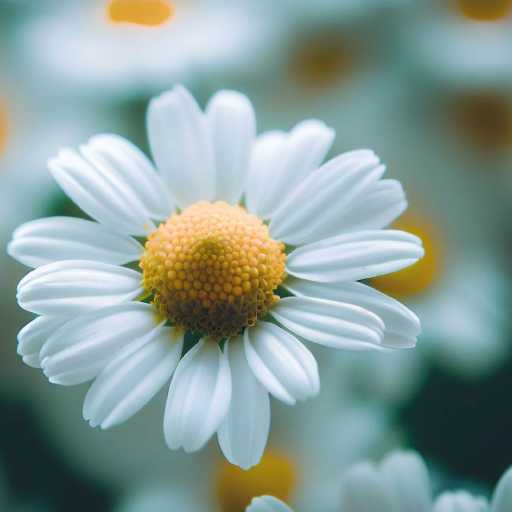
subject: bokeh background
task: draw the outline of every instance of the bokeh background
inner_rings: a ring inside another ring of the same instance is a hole
[[[315,493],[332,492],[321,488],[322,474],[337,475],[354,459],[377,457],[396,447],[414,448],[427,458],[439,489],[462,485],[486,493],[512,461],[512,333],[510,320],[512,227],[512,0],[53,0],[0,0],[0,423],[0,511],[175,511],[179,493],[195,493],[216,512],[239,512],[252,494],[271,492],[312,511]],[[113,132],[124,135],[148,152],[144,114],[149,99],[177,83],[186,84],[203,105],[218,88],[238,89],[251,97],[258,115],[258,131],[289,128],[304,118],[320,118],[338,132],[332,153],[369,146],[387,164],[389,176],[402,180],[411,206],[398,225],[423,237],[426,257],[408,270],[374,280],[371,284],[407,303],[423,320],[423,332],[417,349],[403,354],[319,353],[324,388],[317,404],[290,408],[274,405],[271,447],[262,467],[246,475],[223,463],[214,442],[199,456],[168,451],[160,430],[165,392],[126,424],[106,432],[91,429],[81,417],[81,403],[87,387],[63,388],[49,384],[39,371],[27,367],[16,353],[16,332],[32,318],[16,306],[16,284],[27,269],[7,257],[5,247],[14,228],[24,221],[51,215],[81,215],[51,180],[45,162],[63,146],[77,146],[96,133]],[[136,508],[147,496],[152,507]],[[331,510],[337,510],[334,491]]]

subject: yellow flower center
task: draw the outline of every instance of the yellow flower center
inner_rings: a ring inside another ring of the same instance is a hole
[[[231,206],[222,202],[199,202],[172,216],[149,236],[140,265],[143,270],[144,286],[160,314],[166,316],[173,325],[219,339],[237,334],[245,327],[254,325],[258,319],[263,317],[278,299],[274,292],[285,277],[285,259],[284,244],[273,240],[269,234],[268,227],[257,218],[238,206]]]
[[[150,27],[154,27],[159,26],[167,22],[174,15],[174,6],[167,0],[110,0],[107,5],[107,18],[114,23],[126,23]]]
[[[463,15],[470,19],[478,21],[496,21],[504,18],[509,15],[512,10],[512,0],[458,0],[458,8]]]
[[[293,55],[290,65],[290,74],[303,86],[314,89],[321,89],[333,86],[352,72],[354,50],[347,41],[336,32],[326,32],[300,41]]]
[[[413,265],[402,270],[394,273],[371,279],[371,285],[387,294],[399,299],[407,299],[428,291],[441,275],[443,270],[443,262],[442,245],[435,227],[425,218],[413,213],[407,213],[392,227],[415,234],[422,239],[425,252],[425,256]]]
[[[8,135],[8,119],[7,110],[4,105],[0,101],[0,155],[3,153],[6,147]]]
[[[468,93],[455,98],[452,109],[454,125],[457,133],[472,145],[477,151],[490,152],[503,150],[512,146],[512,101],[505,96],[494,92],[482,91],[478,93]]]
[[[277,452],[267,451],[258,465],[246,471],[226,462],[221,465],[215,479],[215,491],[221,512],[239,512],[244,511],[254,497],[265,495],[271,495],[288,503],[297,485],[297,471],[295,462],[286,455]]]

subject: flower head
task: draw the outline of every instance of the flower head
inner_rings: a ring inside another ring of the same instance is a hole
[[[414,347],[419,331],[419,320],[407,307],[357,281],[404,268],[424,255],[420,238],[401,231],[383,229],[406,209],[405,197],[399,182],[382,178],[385,168],[373,152],[364,150],[343,154],[321,165],[333,141],[333,131],[318,120],[303,121],[288,134],[271,131],[255,139],[255,121],[251,103],[241,94],[224,90],[213,97],[204,114],[190,94],[180,86],[152,101],[148,113],[149,140],[156,165],[126,140],[114,135],[95,136],[78,152],[65,148],[49,164],[53,176],[68,196],[96,221],[59,217],[38,220],[21,226],[14,234],[8,253],[25,264],[37,267],[18,284],[18,301],[23,308],[40,316],[20,331],[18,351],[29,365],[42,367],[49,380],[66,386],[94,380],[84,402],[84,416],[92,426],[113,427],[137,413],[172,377],[164,419],[164,434],[170,449],[198,450],[217,432],[221,449],[230,461],[247,469],[258,462],[265,447],[270,423],[269,394],[290,405],[318,394],[320,385],[316,360],[300,339],[349,350],[377,350]],[[142,273],[124,265],[138,260]],[[192,336],[183,356],[186,333]]]

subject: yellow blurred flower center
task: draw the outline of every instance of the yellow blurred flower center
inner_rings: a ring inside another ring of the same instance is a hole
[[[336,85],[340,80],[349,75],[352,69],[354,52],[349,43],[337,33],[328,32],[316,35],[313,39],[305,39],[299,43],[292,57],[290,65],[290,72],[293,78],[305,86],[317,89],[326,88]]]
[[[452,110],[455,129],[460,136],[472,145],[474,149],[487,152],[504,150],[512,146],[512,100],[495,92],[482,91],[477,93],[468,93],[455,98]]]
[[[7,110],[4,105],[0,101],[0,155],[3,153],[6,147],[8,135],[8,117]]]
[[[428,220],[413,213],[404,215],[393,227],[415,234],[422,239],[426,255],[420,260],[411,266],[394,273],[374,278],[371,281],[372,286],[387,294],[399,299],[407,299],[428,291],[435,282],[441,275],[443,270],[443,260],[442,245],[435,228]]]
[[[459,11],[465,16],[470,19],[478,21],[494,21],[502,19],[509,15],[512,10],[512,0],[457,0]]]
[[[220,467],[215,479],[216,493],[221,512],[243,512],[249,504],[252,498],[263,495],[271,495],[285,502],[289,501],[296,487],[298,476],[296,466],[293,460],[284,454],[267,451],[259,464],[247,471],[241,469],[226,462]]]
[[[110,21],[114,23],[127,23],[150,27],[160,26],[168,21],[174,13],[174,6],[167,0],[109,0],[107,7],[107,16]]]
[[[219,339],[237,334],[245,327],[254,325],[258,319],[263,317],[279,298],[273,293],[283,280],[285,273],[285,259],[284,244],[273,240],[269,234],[268,227],[255,216],[248,213],[242,207],[229,205],[222,202],[199,202],[172,216],[149,236],[140,265],[143,270],[144,288],[152,295],[154,303],[160,314],[165,315],[173,325]]]

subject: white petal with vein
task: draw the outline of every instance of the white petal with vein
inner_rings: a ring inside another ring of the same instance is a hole
[[[289,274],[305,279],[320,282],[332,282],[355,281],[389,273],[399,270],[411,265],[423,256],[424,252],[421,240],[412,234],[395,230],[374,230],[351,233],[342,235],[311,244],[302,246],[292,252],[287,259],[287,270]]]
[[[27,266],[36,267],[57,261],[72,259],[83,259],[121,265],[139,259],[143,251],[141,244],[131,237],[117,233],[98,223],[78,218],[60,217],[51,217],[36,220],[24,224],[15,230],[11,241],[8,247],[8,252],[11,256]]]
[[[17,295],[18,301],[21,307],[36,314],[59,316],[70,316],[97,309],[107,306],[132,300],[142,293],[141,281],[142,277],[140,273],[127,268],[103,263],[81,260],[67,260],[60,262],[55,262],[38,268],[30,273],[19,283]]]
[[[246,470],[259,463],[264,451],[268,437],[270,425],[270,406],[268,393],[254,376],[246,360],[242,337],[240,336],[225,343],[230,365],[232,380],[232,398],[228,413],[218,431],[218,438],[220,446],[226,458],[232,463]]]
[[[217,430],[227,414],[231,399],[231,374],[228,360],[226,354],[221,351],[217,343],[210,341],[201,340],[182,358],[172,380],[165,410],[164,423],[164,431],[166,442],[171,449],[177,449],[181,447],[187,452],[197,451],[203,447]]]
[[[286,403],[292,405],[297,401],[305,400],[318,394],[320,387],[318,368],[315,358],[307,348],[292,335],[278,326],[261,320],[256,326],[246,329],[244,333],[244,346],[248,363],[255,376],[260,382],[273,396]]]

